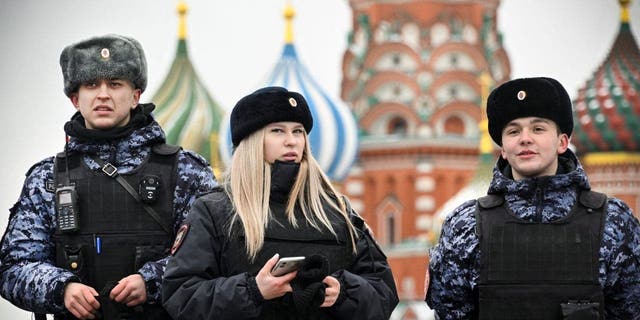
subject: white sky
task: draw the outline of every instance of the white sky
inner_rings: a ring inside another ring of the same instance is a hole
[[[74,109],[63,93],[62,77],[59,65],[59,54],[66,45],[92,36],[113,33],[128,35],[138,39],[144,47],[148,62],[148,87],[141,100],[149,101],[166,75],[175,54],[177,38],[177,1],[135,0],[84,1],[80,0],[0,0],[0,33],[2,41],[0,48],[0,109],[4,114],[0,134],[6,153],[0,159],[0,232],[4,232],[8,217],[8,210],[18,198],[26,172],[32,164],[61,150],[64,142],[63,124],[73,113]],[[619,6],[617,0],[503,0],[498,13],[499,26],[511,61],[512,77],[549,76],[558,79],[573,97],[606,55],[619,28]],[[281,54],[284,34],[283,10],[286,0],[190,0],[188,18],[188,47],[191,59],[201,79],[215,100],[229,110],[239,98],[261,84]],[[294,24],[294,37],[299,56],[319,83],[334,97],[339,97],[342,59],[351,25],[351,14],[347,0],[291,0],[297,12]],[[29,315],[0,298],[0,319],[29,319]],[[631,7],[631,19],[636,41],[640,42],[640,0],[634,0]]]

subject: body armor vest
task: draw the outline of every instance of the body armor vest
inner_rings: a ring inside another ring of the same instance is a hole
[[[604,309],[603,292],[598,280],[599,268],[599,253],[605,214],[606,196],[597,192],[583,191],[579,195],[579,200],[565,218],[547,223],[525,221],[517,217],[507,208],[502,196],[491,195],[478,199],[478,208],[476,212],[477,230],[480,240],[480,276],[478,285],[479,303],[479,319],[603,319]]]
[[[102,319],[169,319],[159,305],[141,305],[144,307],[129,308],[109,300],[109,293],[119,280],[128,275],[135,274],[146,262],[160,259],[166,256],[171,245],[173,235],[167,233],[159,223],[153,219],[123,186],[100,170],[90,170],[83,161],[83,155],[75,153],[66,156],[62,153],[56,157],[55,180],[58,188],[68,181],[75,186],[78,197],[78,213],[79,230],[72,232],[64,232],[58,229],[54,237],[56,248],[56,260],[57,266],[70,270],[80,278],[82,283],[90,286],[100,293]],[[155,202],[145,204],[157,212],[163,223],[172,229],[174,221],[173,210],[173,196],[175,187],[176,165],[179,147],[164,145],[158,145],[153,147],[148,160],[131,173],[119,175],[137,190],[143,179],[157,179],[154,183],[158,182]]]

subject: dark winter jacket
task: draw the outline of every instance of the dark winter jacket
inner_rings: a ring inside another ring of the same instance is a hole
[[[328,308],[315,308],[304,314],[297,313],[286,297],[265,301],[260,293],[255,280],[256,273],[273,254],[259,255],[254,264],[248,263],[242,235],[235,231],[230,236],[229,227],[232,216],[232,204],[225,192],[220,189],[197,200],[187,220],[188,230],[183,242],[169,262],[163,283],[163,298],[165,309],[176,319],[361,319],[388,319],[398,300],[397,294],[392,274],[383,252],[378,247],[358,216],[351,215],[358,228],[355,255],[348,244],[349,260],[346,268],[331,271],[331,275],[340,281],[341,293],[335,305]],[[271,214],[276,217],[269,223],[288,230],[288,239],[283,239],[280,244],[276,244],[275,250],[281,253],[309,239],[326,239],[321,241],[307,241],[309,249],[322,253],[321,243],[325,245],[336,241],[333,235],[322,234],[317,230],[311,235],[291,226],[284,217],[284,202],[287,197],[278,197],[272,187]],[[332,221],[341,242],[351,243],[344,235],[346,231],[346,224],[337,223],[332,217]],[[325,207],[335,218],[336,213]],[[331,265],[337,261],[328,261]],[[300,218],[299,223],[305,223]]]

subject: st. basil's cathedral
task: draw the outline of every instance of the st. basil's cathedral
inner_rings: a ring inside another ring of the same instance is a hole
[[[339,96],[330,94],[314,80],[313,71],[297,53],[295,45],[294,9],[289,3],[284,10],[282,52],[263,85],[278,85],[304,94],[317,123],[310,135],[311,150],[327,174],[350,199],[353,207],[366,220],[389,259],[401,300],[391,319],[431,319],[424,298],[425,273],[428,263],[428,249],[437,241],[442,219],[463,201],[482,196],[486,193],[498,151],[488,135],[484,103],[491,89],[511,78],[510,61],[497,26],[499,0],[348,0],[352,15],[352,25],[342,63],[342,81]],[[571,142],[587,172],[593,189],[622,199],[640,217],[640,51],[631,31],[628,9],[630,0],[619,0],[621,10],[619,30],[604,61],[593,70],[573,100],[575,128]],[[221,175],[231,156],[227,108],[222,107],[203,84],[188,54],[187,5],[182,1],[178,6],[179,21],[176,56],[164,80],[152,99],[157,106],[155,116],[166,131],[168,142],[199,152],[209,160],[217,177]]]

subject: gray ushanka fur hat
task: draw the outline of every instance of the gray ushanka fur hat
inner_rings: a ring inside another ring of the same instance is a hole
[[[61,52],[60,63],[64,79],[64,92],[69,97],[75,92],[82,83],[99,79],[123,79],[131,81],[135,87],[143,92],[147,84],[147,66],[144,52],[139,42],[133,38],[112,34],[91,38],[68,46]]]

